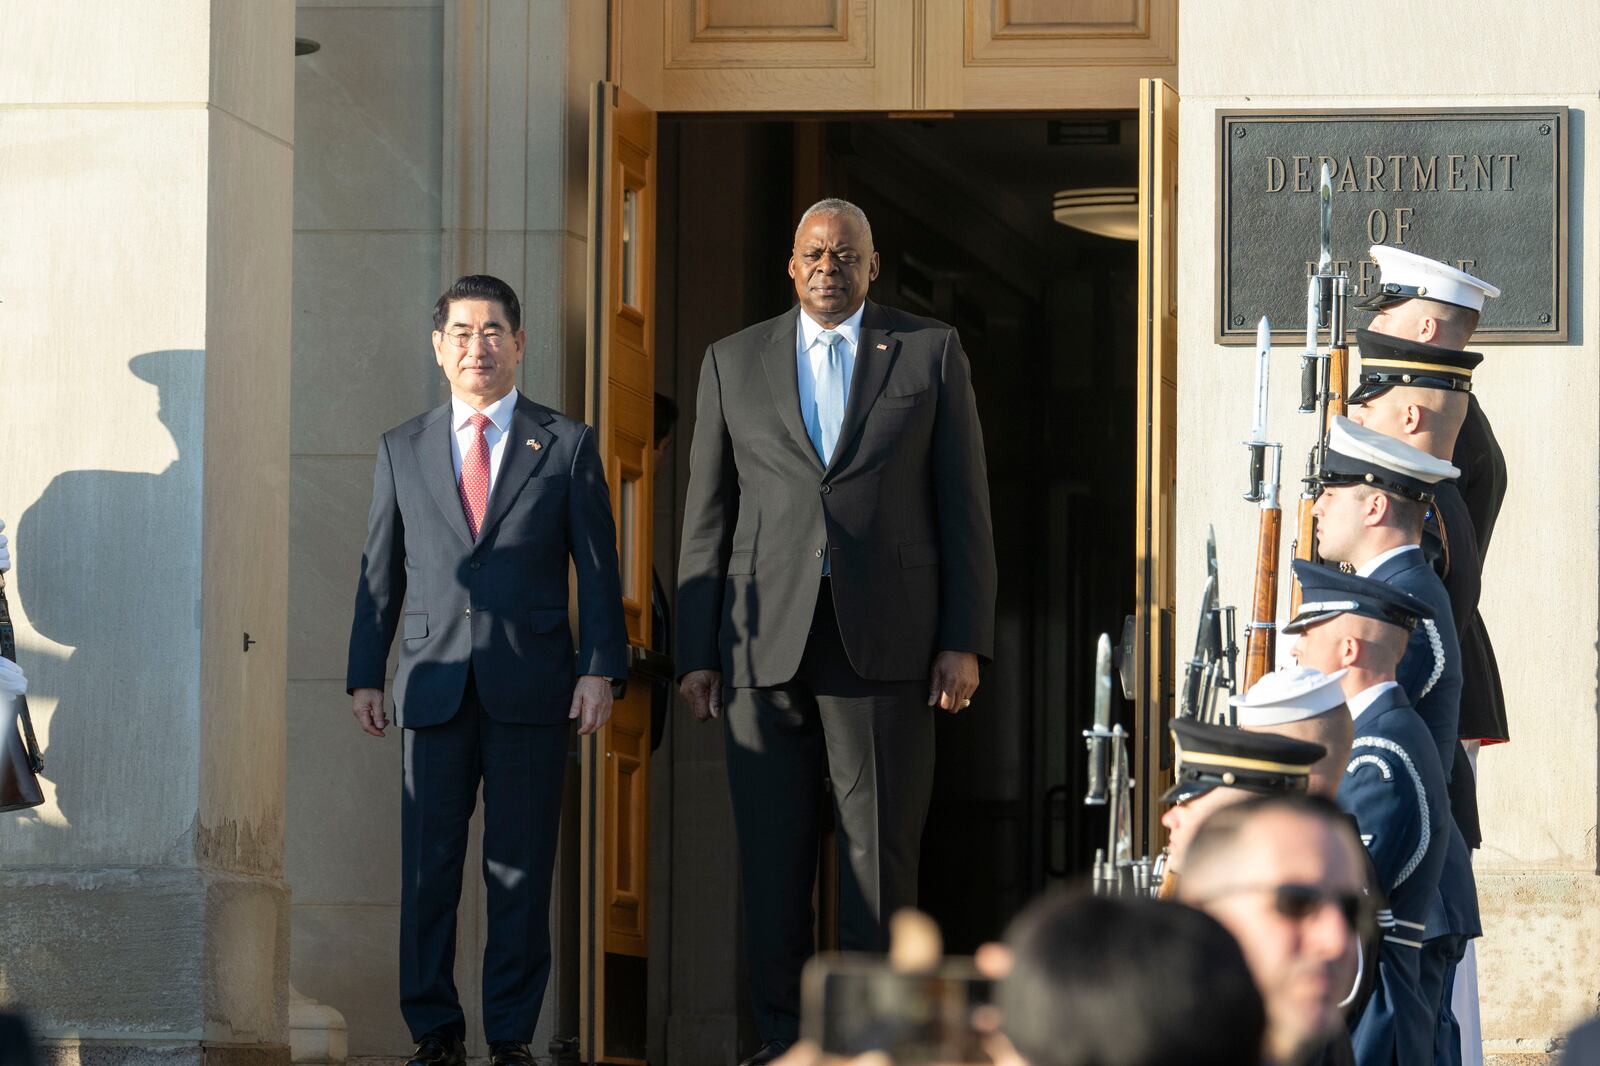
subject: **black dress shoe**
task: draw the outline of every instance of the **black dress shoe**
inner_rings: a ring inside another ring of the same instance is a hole
[[[432,1032],[422,1037],[406,1066],[465,1066],[465,1050],[462,1040],[453,1034],[446,1032]]]
[[[490,1044],[490,1066],[535,1066],[528,1044],[513,1041],[497,1041]]]
[[[766,1066],[780,1057],[789,1050],[789,1043],[777,1040],[771,1040],[762,1044],[756,1052],[742,1062],[739,1066]]]

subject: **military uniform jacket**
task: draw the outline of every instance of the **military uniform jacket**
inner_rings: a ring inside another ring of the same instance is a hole
[[[1479,577],[1506,492],[1507,476],[1505,457],[1475,396],[1469,395],[1468,411],[1451,460],[1462,471],[1457,483],[1476,541]],[[1494,652],[1479,612],[1475,608],[1467,625],[1458,627],[1462,647],[1464,684],[1459,729],[1463,739],[1497,742],[1509,740],[1504,696]]]
[[[1421,948],[1429,916],[1435,909],[1451,823],[1445,804],[1443,772],[1428,730],[1397,687],[1381,693],[1356,719],[1353,751],[1337,795],[1339,805],[1355,818],[1387,899],[1395,927],[1385,934],[1378,956],[1378,984],[1352,1032],[1356,1061],[1363,1064],[1431,1063],[1437,1005],[1426,1002],[1421,989]]]
[[[1431,569],[1421,550],[1407,550],[1389,558],[1371,572],[1370,576],[1418,597],[1434,610],[1436,618],[1422,621],[1412,633],[1397,672],[1397,680],[1434,741],[1436,756],[1448,781],[1458,742],[1458,724],[1462,682],[1460,649],[1447,592],[1438,575]]]

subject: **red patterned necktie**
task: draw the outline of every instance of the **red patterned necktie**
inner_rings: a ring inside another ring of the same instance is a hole
[[[464,513],[473,541],[477,539],[486,508],[490,485],[490,450],[484,431],[491,419],[482,413],[475,413],[468,419],[474,431],[473,441],[463,456],[459,488]]]

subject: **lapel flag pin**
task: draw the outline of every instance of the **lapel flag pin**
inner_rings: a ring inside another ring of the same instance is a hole
[[[534,439],[529,439],[525,442],[532,450],[537,451],[541,450],[542,446],[538,440]]]
[[[886,343],[878,343],[875,347],[879,350],[887,350],[888,346]]]

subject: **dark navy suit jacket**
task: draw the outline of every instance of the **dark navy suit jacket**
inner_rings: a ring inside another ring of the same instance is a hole
[[[1351,758],[1337,794],[1338,804],[1355,818],[1394,918],[1394,928],[1384,935],[1378,958],[1378,983],[1354,1030],[1353,1039],[1357,1062],[1431,1063],[1437,1004],[1428,1002],[1421,985],[1421,951],[1428,919],[1437,905],[1439,882],[1453,825],[1446,802],[1443,773],[1428,730],[1398,688],[1383,692],[1357,717]]]
[[[385,432],[378,446],[372,507],[355,602],[347,677],[348,688],[385,688],[386,661],[397,630],[402,640],[394,690],[397,723],[410,729],[444,723],[458,710],[470,668],[485,712],[502,722],[554,724],[566,720],[576,674],[626,677],[627,654],[612,512],[603,469],[592,429],[519,395],[477,542],[468,531],[453,468],[449,403]],[[576,661],[568,616],[570,558],[577,576],[580,625]]]

